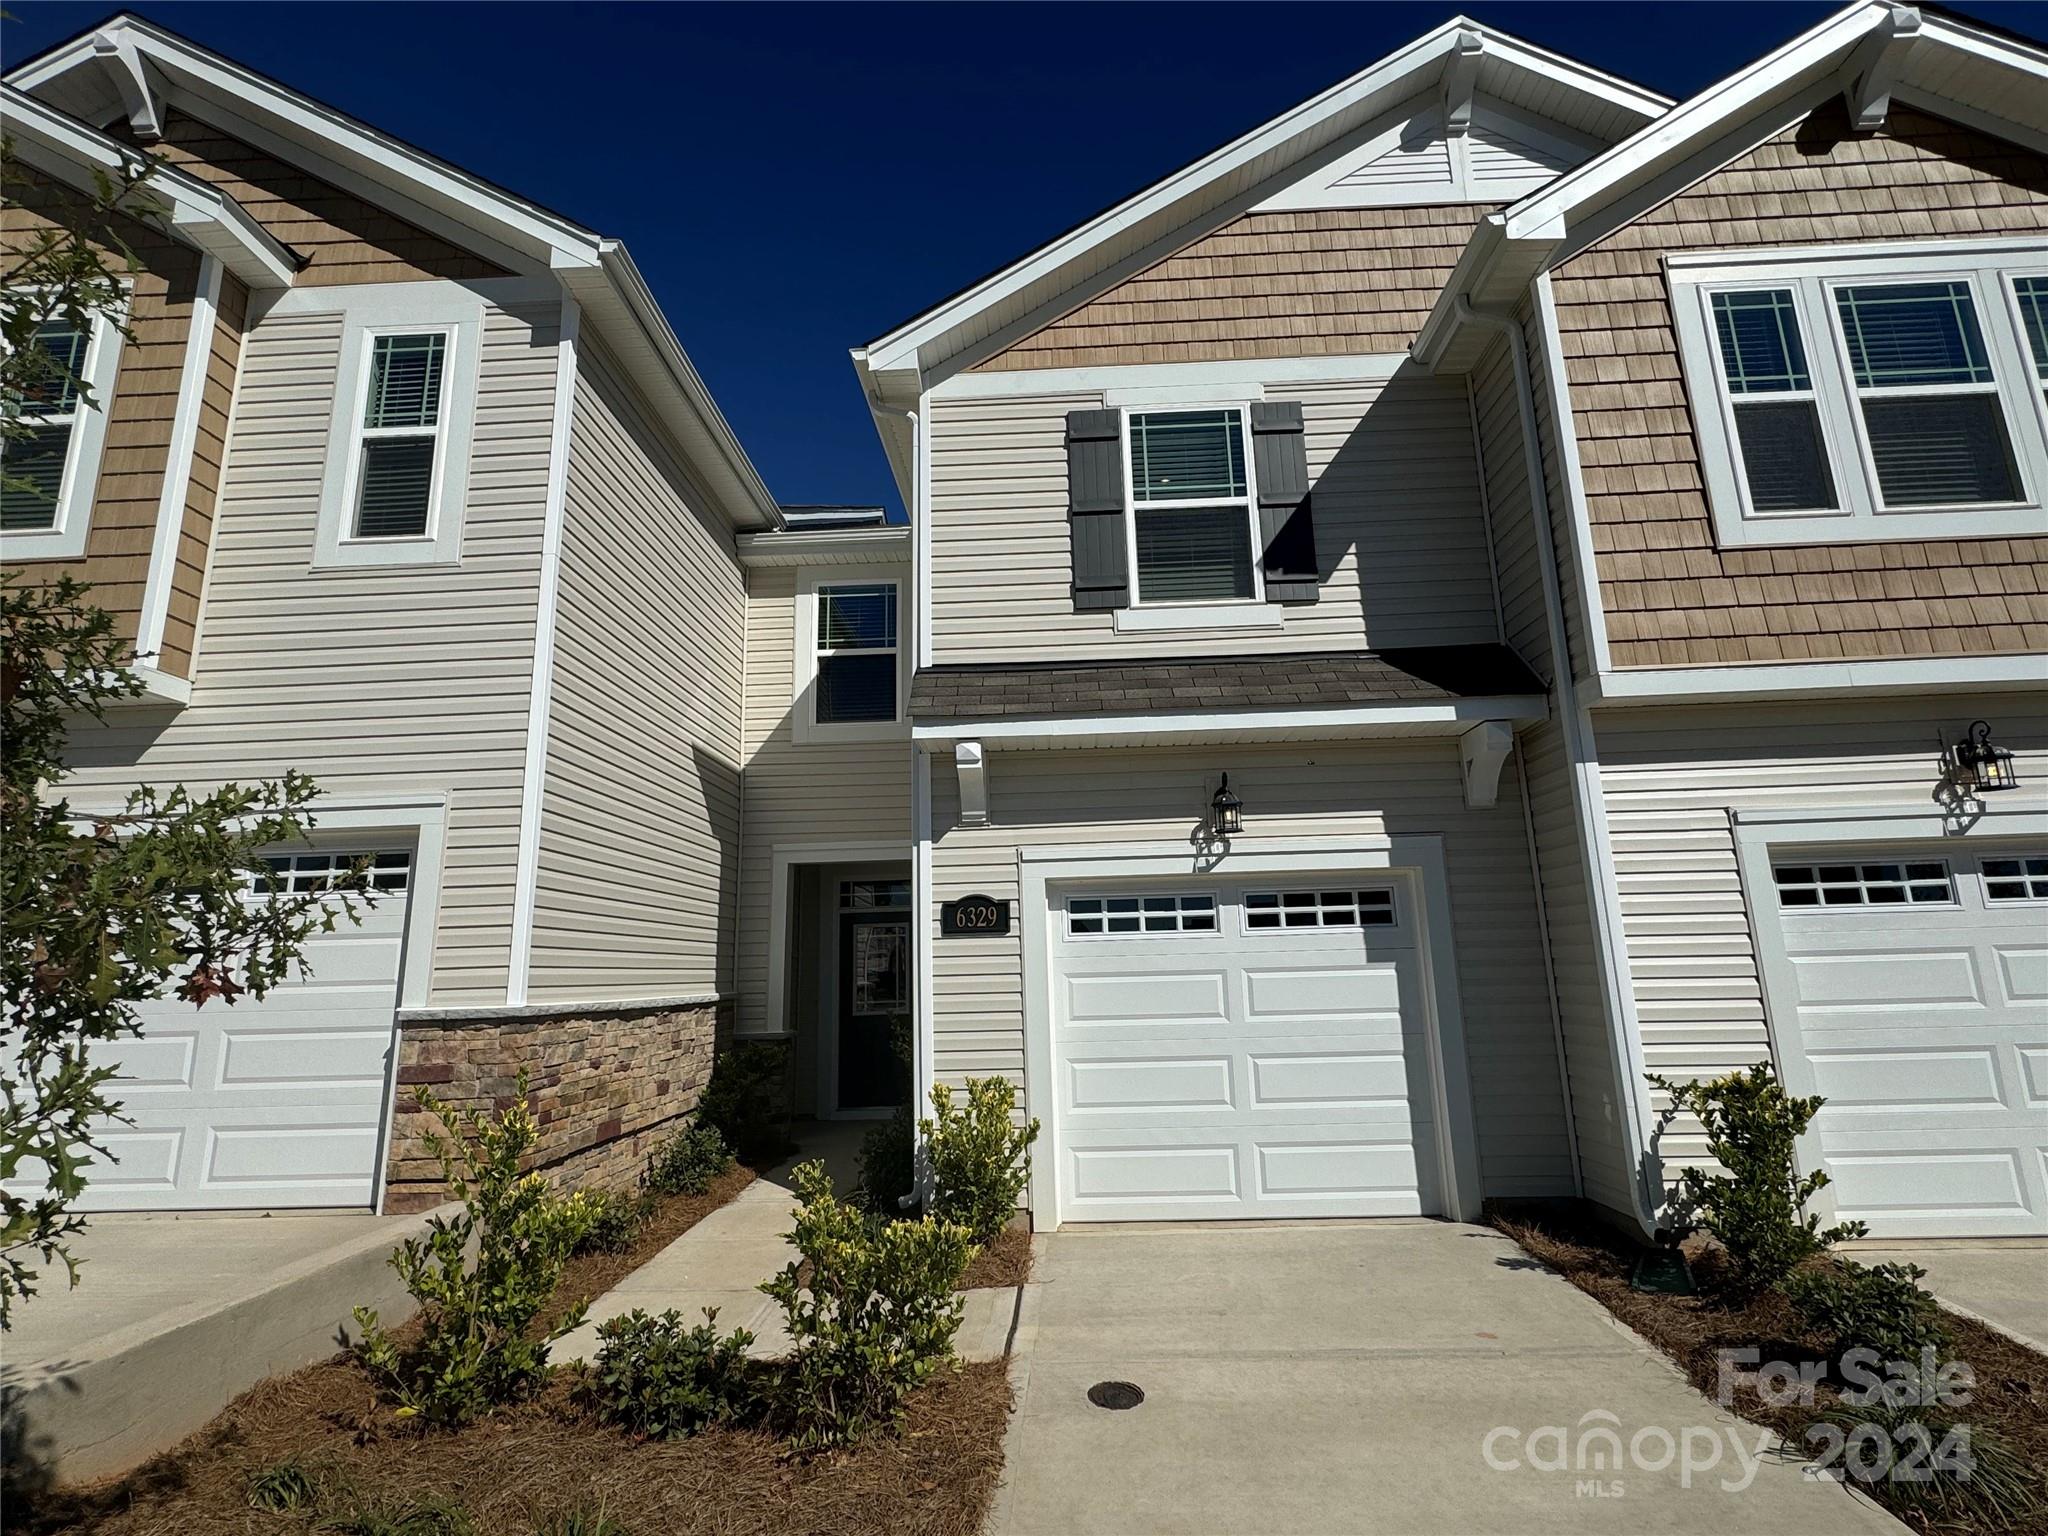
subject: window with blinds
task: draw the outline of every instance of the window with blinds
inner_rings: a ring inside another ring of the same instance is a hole
[[[360,434],[358,480],[352,536],[358,539],[419,538],[429,533],[447,379],[448,333],[442,332],[375,335],[371,336],[365,404]]]
[[[1816,254],[1798,249],[1669,259],[1674,310],[1717,531],[1723,545],[1934,539],[2036,532],[2048,483],[2048,242],[1954,241],[1929,244],[1924,252],[1897,246]]]
[[[19,436],[0,442],[0,532],[23,532],[55,529],[59,524],[66,469],[71,459],[91,343],[91,332],[62,321],[51,321],[37,327],[17,418],[25,430]]]
[[[897,717],[898,649],[898,590],[895,583],[825,584],[816,589],[814,720],[820,725],[893,722]]]
[[[1258,596],[1252,541],[1253,504],[1247,469],[1248,457],[1244,413],[1237,408],[1132,413],[1128,419],[1128,488],[1139,602],[1157,604],[1252,600]]]

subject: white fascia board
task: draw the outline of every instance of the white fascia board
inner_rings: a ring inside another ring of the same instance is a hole
[[[1410,358],[1408,352],[1159,364],[1126,364],[954,374],[932,388],[932,396],[939,400],[1004,397],[1117,390],[1180,391],[1193,399],[1198,391],[1231,390],[1299,383],[1391,379]]]
[[[196,176],[162,163],[135,196],[161,204],[163,217],[151,221],[213,258],[255,290],[287,288],[302,264],[296,255],[261,228],[236,201]],[[50,107],[13,86],[0,87],[0,115],[4,115],[15,152],[31,167],[89,194],[93,189],[92,170],[117,178],[124,176],[145,157],[116,139]]]
[[[2019,654],[2010,656],[1890,659],[1691,668],[1652,668],[1605,671],[1581,684],[1589,704],[1614,707],[1832,697],[1847,694],[1890,694],[1983,692],[2048,686],[2048,654]]]
[[[571,260],[556,264],[556,275],[582,307],[585,323],[612,344],[612,352],[682,444],[701,450],[684,456],[722,503],[725,515],[739,528],[781,528],[782,512],[704,384],[624,245],[613,238],[598,241],[596,262],[587,264]],[[636,359],[619,341],[639,341],[645,356]]]
[[[1668,99],[1564,57],[1543,51],[1457,15],[1404,47],[1157,183],[970,289],[869,344],[867,366],[874,371],[916,365],[923,348],[984,309],[1075,260],[1119,232],[1201,192],[1215,181],[1285,146],[1288,141],[1363,100],[1411,81],[1415,90],[1434,87],[1461,34],[1478,34],[1488,55],[1653,120],[1670,108]]]
[[[1044,742],[1075,746],[1141,745],[1151,741],[1194,736],[1252,740],[1262,735],[1287,738],[1313,734],[1332,738],[1386,733],[1455,735],[1479,721],[1496,720],[1523,726],[1547,719],[1548,702],[1541,694],[1466,698],[1431,704],[1354,705],[1324,709],[1217,709],[1175,713],[1006,718],[912,725],[912,740],[925,752],[963,741],[980,741],[991,746]]]
[[[906,565],[911,557],[911,529],[906,523],[873,528],[836,531],[783,531],[742,534],[735,541],[739,559],[748,568],[791,566],[875,565]]]
[[[399,188],[440,212],[463,223],[480,222],[483,229],[533,260],[545,262],[554,250],[589,250],[597,239],[594,233],[313,99],[134,16],[124,14],[7,77],[10,83],[30,92],[80,66],[94,67],[95,46],[101,38],[129,44],[168,84],[174,101],[185,93],[209,105],[217,104],[293,143],[317,150],[378,183]]]

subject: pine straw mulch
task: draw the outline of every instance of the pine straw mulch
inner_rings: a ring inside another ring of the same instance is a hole
[[[630,1536],[973,1536],[981,1527],[997,1483],[1011,1395],[1004,1362],[967,1365],[941,1374],[912,1397],[901,1433],[874,1437],[853,1450],[801,1461],[786,1458],[782,1442],[762,1431],[711,1430],[681,1441],[639,1441],[601,1422],[577,1403],[573,1370],[562,1371],[541,1396],[456,1432],[396,1428],[357,1366],[342,1358],[265,1382],[234,1402],[208,1429],[118,1483],[64,1496],[69,1507],[32,1521],[10,1510],[9,1531],[90,1533],[94,1536],[309,1536],[327,1518],[368,1508],[390,1513],[440,1502],[460,1509],[480,1536],[524,1536],[571,1515],[605,1514]],[[251,1475],[293,1461],[312,1475],[323,1491],[315,1511],[277,1514],[249,1507]]]
[[[1714,1250],[1687,1244],[1699,1294],[1686,1296],[1637,1291],[1629,1284],[1633,1266],[1645,1249],[1595,1218],[1566,1209],[1509,1204],[1488,1210],[1490,1223],[1671,1358],[1703,1394],[1714,1399],[1721,1388],[1718,1350],[1759,1347],[1762,1361],[1808,1362],[1830,1360],[1830,1340],[1810,1335],[1786,1298],[1774,1292],[1741,1306],[1714,1294],[1720,1259]],[[1956,1410],[1958,1419],[2002,1438],[2037,1468],[2048,1468],[2048,1357],[1994,1329],[1952,1311],[1946,1317],[1952,1355],[1969,1363],[1977,1386],[1967,1407]],[[1835,1407],[1840,1387],[1823,1378],[1813,1406],[1774,1406],[1758,1396],[1753,1375],[1737,1377],[1732,1410],[1747,1420],[1770,1427],[1796,1449],[1818,1413]],[[2048,1536],[2048,1508],[2038,1516],[2000,1530]],[[1916,1529],[1934,1531],[1910,1509],[1893,1507],[1891,1512]],[[1885,1503],[1886,1484],[1859,1485]],[[1965,1525],[1942,1525],[1943,1533],[1973,1530]]]
[[[1009,1288],[1024,1285],[1030,1277],[1032,1260],[1030,1231],[1021,1225],[1007,1228],[976,1254],[955,1286],[956,1290],[983,1288]]]

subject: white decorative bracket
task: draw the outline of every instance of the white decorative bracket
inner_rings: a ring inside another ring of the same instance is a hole
[[[1475,30],[1463,29],[1458,34],[1452,51],[1446,58],[1442,78],[1445,131],[1448,138],[1457,140],[1468,133],[1472,118],[1474,89],[1484,49],[1484,36]]]
[[[984,750],[980,741],[962,741],[955,744],[954,754],[959,790],[961,823],[965,825],[986,825],[988,821]]]
[[[119,91],[132,128],[138,138],[147,143],[162,139],[165,114],[160,92],[154,87],[132,38],[121,30],[96,33],[92,45],[94,55],[112,79]]]
[[[1892,91],[1920,32],[1923,20],[1919,11],[1911,5],[1891,4],[1883,21],[1853,52],[1842,72],[1844,98],[1853,129],[1859,132],[1873,132],[1883,127],[1889,114]]]
[[[1491,808],[1496,804],[1502,767],[1513,745],[1513,730],[1506,721],[1481,721],[1460,736],[1460,752],[1465,801],[1469,808],[1480,809]]]

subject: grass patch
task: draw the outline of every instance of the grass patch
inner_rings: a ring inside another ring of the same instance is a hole
[[[1699,1293],[1687,1296],[1635,1291],[1628,1280],[1643,1247],[1596,1219],[1571,1209],[1506,1205],[1488,1211],[1493,1225],[1672,1359],[1700,1392],[1714,1400],[1721,1389],[1720,1350],[1758,1348],[1764,1361],[1817,1362],[1829,1361],[1832,1341],[1812,1334],[1785,1296],[1770,1290],[1745,1301],[1732,1294],[1717,1252],[1688,1246]],[[1988,1492],[1994,1482],[2007,1495],[1996,1510],[1979,1498],[1946,1496],[1938,1487],[1881,1480],[1857,1484],[1911,1528],[1933,1536],[2048,1536],[2048,1492],[2035,1469],[2048,1468],[2048,1357],[1972,1319],[1948,1312],[1945,1317],[1949,1343],[1941,1358],[1965,1360],[1976,1376],[1970,1403],[1929,1415],[1966,1423],[1985,1442],[1978,1490],[1963,1484],[1962,1493]],[[1744,1373],[1736,1378],[1732,1411],[1775,1431],[1797,1452],[1806,1448],[1808,1428],[1825,1419],[1844,1425],[1882,1420],[1885,1410],[1844,1403],[1841,1383],[1823,1375],[1811,1406],[1796,1402],[1781,1406],[1760,1396],[1754,1376]]]
[[[1009,1288],[1027,1283],[1031,1272],[1031,1233],[1022,1226],[1005,1227],[992,1241],[977,1252],[956,1286],[960,1290],[980,1288]]]

